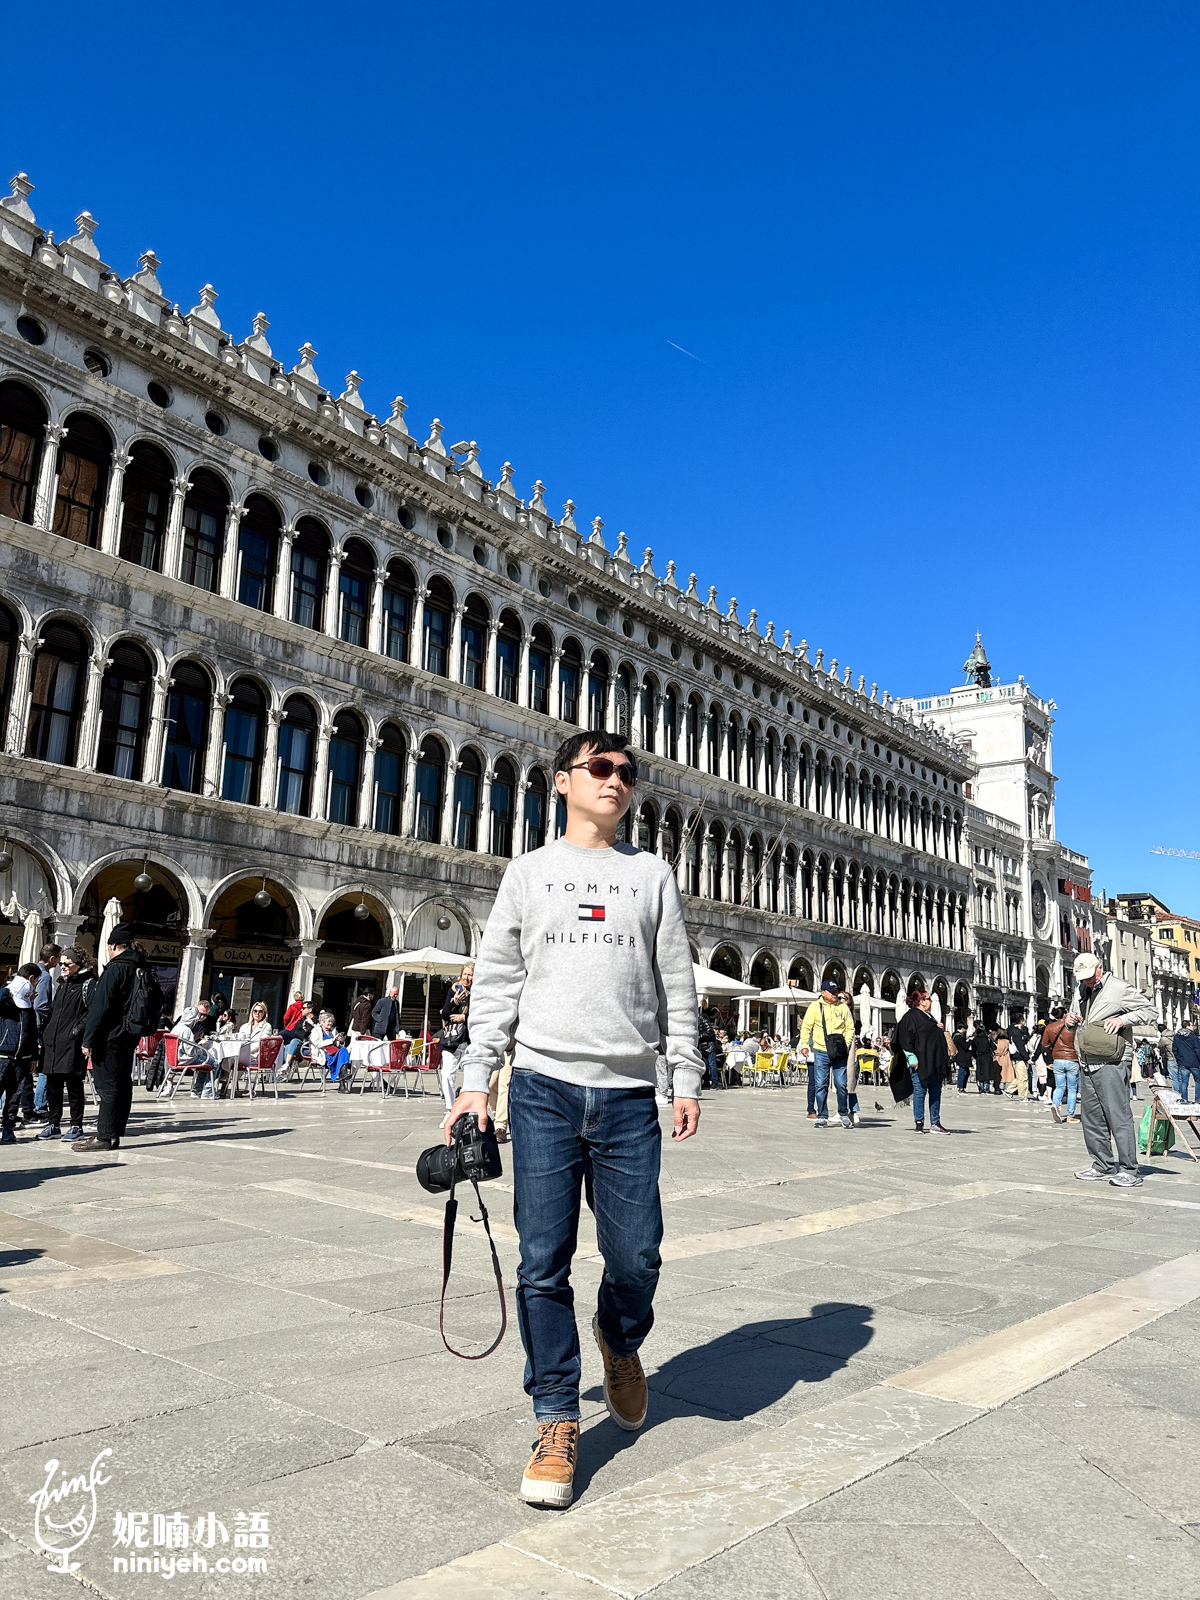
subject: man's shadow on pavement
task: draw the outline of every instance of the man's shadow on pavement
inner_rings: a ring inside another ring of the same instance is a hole
[[[846,1302],[817,1303],[808,1317],[764,1320],[747,1324],[674,1356],[647,1375],[650,1394],[647,1421],[640,1434],[625,1432],[609,1419],[581,1432],[575,1494],[582,1494],[597,1468],[658,1425],[681,1417],[702,1415],[712,1420],[743,1421],[769,1408],[800,1384],[822,1384],[871,1342],[873,1307]],[[602,1401],[603,1388],[596,1385],[583,1398]]]

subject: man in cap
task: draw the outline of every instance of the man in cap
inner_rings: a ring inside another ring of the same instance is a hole
[[[838,1112],[842,1127],[849,1129],[853,1126],[847,1095],[847,1066],[850,1046],[854,1035],[854,1022],[849,1006],[841,1002],[837,983],[827,978],[822,983],[818,999],[810,1003],[802,1023],[800,1045],[802,1050],[812,1050],[811,1072],[816,1084],[816,1129],[828,1127],[828,1091],[831,1074],[835,1087]]]
[[[1082,1126],[1092,1165],[1075,1173],[1078,1180],[1108,1179],[1115,1187],[1141,1186],[1136,1135],[1130,1103],[1130,1076],[1134,1054],[1133,1028],[1156,1019],[1155,1003],[1126,981],[1104,971],[1101,961],[1092,953],[1081,953],[1074,961],[1073,972],[1079,986],[1079,1005],[1065,1020],[1076,1028],[1075,1043],[1080,1062]],[[1119,1061],[1104,1063],[1088,1062],[1084,1023],[1121,1037],[1125,1048]]]

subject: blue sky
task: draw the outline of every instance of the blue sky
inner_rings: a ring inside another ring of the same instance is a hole
[[[1097,888],[1150,890],[1200,916],[1200,862],[1150,856],[1152,844],[1200,849],[1196,733],[1198,9],[1190,5],[936,4],[350,7],[214,3],[199,9],[64,3],[22,15],[22,69],[7,76],[0,138],[10,168],[31,173],[37,217],[61,238],[84,206],[96,215],[103,257],[126,275],[147,246],[160,254],[164,287],[187,310],[212,280],[224,324],[240,339],[264,309],[277,355],[311,340],[328,387],[357,367],[372,410],[404,393],[414,434],[439,415],[450,439],[477,438],[489,477],[511,458],[520,492],[541,476],[553,507],[572,497],[579,511],[709,583],[898,695],[954,684],[979,627],[997,671],[1058,701],[1059,836],[1092,858]]]

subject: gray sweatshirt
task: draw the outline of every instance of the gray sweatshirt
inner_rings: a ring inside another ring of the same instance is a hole
[[[628,844],[593,850],[558,840],[516,859],[507,869],[485,929],[476,961],[470,1011],[470,1042],[461,1055],[464,1091],[486,1091],[491,1071],[500,1066],[515,1024],[514,1065],[589,1088],[631,1088],[655,1084],[656,1058],[665,1054],[678,1097],[697,1098],[703,1066],[697,1047],[697,998],[679,891],[669,864]]]

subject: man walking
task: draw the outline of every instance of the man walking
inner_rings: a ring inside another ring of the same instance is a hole
[[[52,1003],[61,975],[60,963],[61,947],[54,942],[46,942],[41,948],[38,965],[40,976],[35,982],[33,1004],[40,1044],[44,1037],[46,1027],[50,1019]],[[38,1116],[47,1116],[47,1073],[43,1063],[37,1077],[34,1094],[34,1109]]]
[[[1081,1066],[1081,1105],[1084,1140],[1093,1163],[1075,1174],[1079,1180],[1108,1179],[1115,1187],[1141,1186],[1136,1136],[1130,1102],[1130,1073],[1134,1056],[1133,1028],[1155,1018],[1155,1004],[1126,981],[1106,972],[1096,955],[1084,952],[1075,958],[1073,971],[1079,985],[1079,1007],[1066,1018],[1075,1025],[1075,1046]],[[1124,1049],[1116,1061],[1105,1061],[1097,1039],[1089,1049],[1088,1032],[1100,1030],[1123,1041]],[[1118,1154],[1114,1163],[1112,1145]]]
[[[133,931],[126,925],[120,924],[113,928],[108,941],[108,962],[90,994],[82,1042],[91,1059],[94,1086],[100,1101],[95,1134],[72,1143],[72,1150],[83,1153],[117,1149],[125,1132],[132,1101],[132,1065],[138,1034],[127,1030],[126,1020],[142,960],[133,946]]]
[[[1193,1085],[1193,1101],[1200,1104],[1200,1037],[1190,1022],[1185,1022],[1173,1040],[1176,1084],[1181,1100],[1186,1102],[1189,1080]]]
[[[603,1360],[605,1405],[616,1426],[636,1432],[645,1420],[648,1396],[638,1351],[651,1329],[662,1231],[659,1183],[661,1136],[655,1099],[656,1061],[663,1054],[674,1076],[674,1139],[687,1139],[697,1131],[702,1064],[697,1047],[697,1000],[679,890],[669,863],[617,840],[617,827],[630,808],[637,772],[620,736],[589,731],[567,739],[555,757],[555,786],[568,811],[565,837],[515,859],[505,873],[478,952],[470,1012],[471,1043],[463,1051],[464,1086],[444,1120],[447,1142],[456,1119],[470,1111],[486,1126],[488,1085],[516,1029],[509,1103],[516,1221],[521,1251],[516,1295],[519,1327],[527,1358],[524,1386],[532,1400],[538,1433],[520,1491],[530,1504],[563,1508],[571,1502],[579,1432],[580,1353],[570,1276],[583,1188],[593,1211],[604,1268],[592,1330]]]
[[[1011,1063],[1015,1073],[1019,1099],[1025,1101],[1030,1098],[1031,1089],[1036,1100],[1036,1082],[1032,1080],[1029,1046],[1029,1032],[1024,1023],[1024,1015],[1018,1014],[1017,1019],[1007,1029]]]
[[[813,1049],[812,1073],[815,1081],[816,1129],[828,1127],[828,1091],[831,1071],[835,1088],[839,1118],[844,1128],[852,1128],[847,1091],[847,1067],[850,1043],[854,1035],[854,1023],[850,1008],[839,1000],[838,985],[828,978],[822,982],[818,998],[809,1004],[802,1024],[800,1045],[802,1050]]]
[[[372,1030],[376,1038],[394,1040],[399,1030],[400,1020],[399,987],[393,986],[386,991],[375,1004],[371,1014]]]

